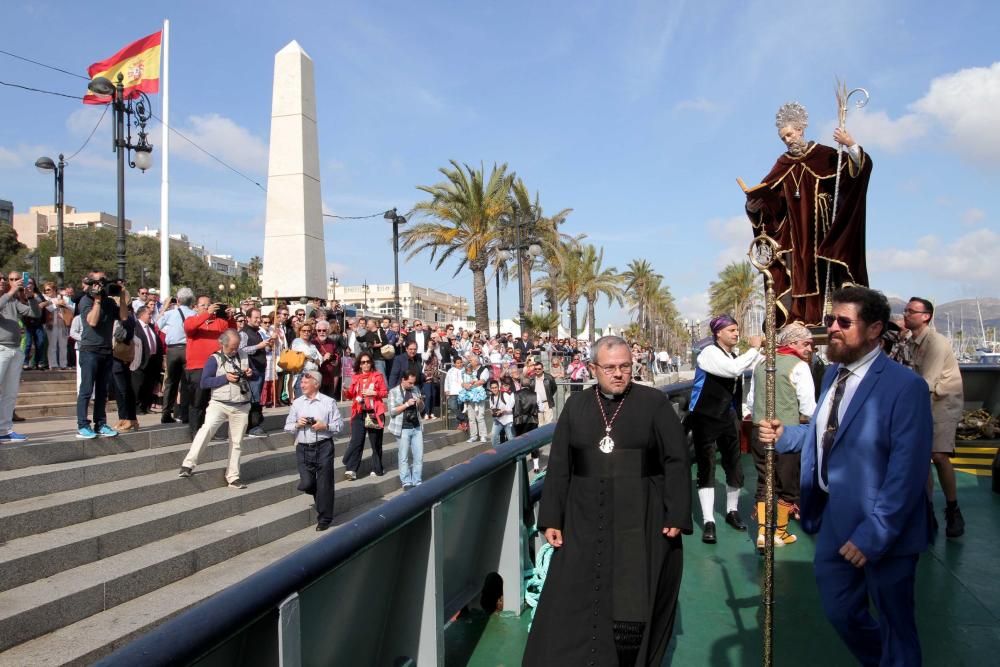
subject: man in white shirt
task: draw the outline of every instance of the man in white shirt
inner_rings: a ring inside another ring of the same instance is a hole
[[[465,369],[465,361],[463,357],[459,356],[454,359],[454,365],[447,371],[444,384],[444,390],[447,402],[449,414],[454,415],[460,431],[468,431],[468,417],[465,412],[464,406],[459,400],[459,395],[463,389],[462,382],[462,375]]]
[[[715,493],[715,453],[717,448],[721,455],[721,462],[726,475],[726,523],[737,531],[746,531],[747,527],[739,515],[738,501],[744,478],[740,460],[740,452],[737,428],[737,409],[742,400],[742,376],[760,357],[761,336],[753,336],[749,338],[750,349],[740,356],[734,352],[739,340],[739,326],[730,315],[721,315],[711,319],[710,326],[715,342],[699,353],[687,420],[692,431],[697,465],[698,492],[703,518],[703,542],[713,544],[717,541],[714,515]]]
[[[334,497],[334,450],[333,437],[343,430],[343,420],[336,402],[331,398],[319,392],[323,376],[317,371],[303,371],[301,379],[302,395],[293,401],[286,419],[284,430],[295,434],[297,464],[300,477],[299,490],[314,497],[318,517],[315,531],[326,531],[333,521]]]

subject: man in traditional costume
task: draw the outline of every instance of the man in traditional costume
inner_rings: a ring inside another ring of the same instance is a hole
[[[703,527],[702,541],[711,545],[717,541],[714,513],[715,495],[715,454],[718,449],[726,478],[726,523],[737,531],[748,530],[739,513],[738,500],[744,480],[740,459],[740,451],[737,424],[740,405],[742,401],[742,375],[756,363],[760,356],[761,336],[751,336],[749,350],[740,356],[734,352],[739,340],[739,326],[730,315],[719,315],[711,320],[710,327],[713,337],[713,344],[705,348],[697,357],[694,385],[692,389],[687,424],[692,431],[697,467],[698,495],[702,511]]]
[[[810,364],[812,359],[813,337],[809,329],[799,323],[789,323],[778,332],[775,365],[775,416],[785,424],[805,423],[811,418],[816,406],[815,385]],[[775,491],[778,501],[777,521],[773,539],[776,547],[794,543],[798,538],[788,531],[789,519],[799,502],[800,455],[796,452],[778,455],[775,462]],[[765,545],[766,459],[763,443],[755,436],[751,442],[751,451],[757,472],[756,500],[758,531],[756,542],[757,548],[763,550]],[[758,363],[753,372],[747,403],[754,425],[765,419],[766,363]]]
[[[661,391],[631,382],[632,356],[625,339],[606,335],[595,343],[591,370],[599,382],[593,389],[571,394],[557,422],[538,519],[547,540],[555,549],[524,654],[524,666],[579,665],[660,666],[671,635],[683,565],[681,533],[691,534],[689,460],[683,431],[672,405]]]
[[[826,300],[831,292],[848,283],[868,286],[865,252],[866,193],[872,168],[871,159],[844,128],[834,130],[834,140],[846,149],[847,159],[841,159],[836,149],[805,140],[804,133],[808,123],[808,113],[802,105],[792,102],[781,106],[776,115],[776,126],[781,139],[788,149],[777,161],[760,185],[748,190],[746,209],[756,235],[764,233],[777,241],[779,259],[770,270],[774,279],[779,311],[778,322],[795,321],[818,327],[823,319]],[[838,186],[838,164],[841,168],[834,212],[835,191]]]

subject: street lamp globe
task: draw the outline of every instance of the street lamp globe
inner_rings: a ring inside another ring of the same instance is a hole
[[[507,250],[502,250],[497,254],[500,261],[506,262],[512,258],[512,253]]]
[[[153,162],[151,152],[151,148],[148,150],[144,150],[138,147],[136,150],[134,159],[135,167],[139,168],[143,172],[151,168]]]
[[[235,290],[236,288],[236,287],[235,283],[230,283],[229,286],[229,290]]]
[[[533,257],[536,257],[542,254],[542,247],[538,244],[531,244],[528,249],[528,254]]]
[[[105,96],[113,96],[115,92],[115,86],[107,77],[96,77],[88,83],[88,90],[98,95]]]
[[[218,287],[219,291],[221,291],[225,290],[225,285],[223,284],[219,284]]]
[[[39,172],[45,175],[55,170],[56,166],[53,160],[48,157],[42,157],[35,161],[35,166]]]

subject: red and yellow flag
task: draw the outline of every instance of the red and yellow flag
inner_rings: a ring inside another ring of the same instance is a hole
[[[127,100],[138,92],[157,93],[159,88],[161,39],[161,32],[156,32],[125,47],[106,60],[92,64],[87,70],[91,79],[101,76],[106,78],[117,86],[119,72],[123,75],[124,96]],[[108,104],[112,97],[98,95],[88,90],[83,99],[84,104]]]

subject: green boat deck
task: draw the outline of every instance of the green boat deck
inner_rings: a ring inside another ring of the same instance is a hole
[[[936,544],[920,559],[917,576],[917,618],[925,665],[955,667],[997,664],[1000,644],[1000,496],[991,492],[991,477],[958,472],[959,500],[967,525],[965,536],[954,541],[943,538],[943,497],[938,489],[934,499],[941,527]],[[739,533],[720,522],[718,545],[702,544],[699,531],[685,539],[685,568],[674,635],[664,665],[759,666],[761,653],[760,578],[763,562],[751,542],[756,532]],[[855,663],[823,616],[813,576],[814,541],[791,524],[800,541],[775,551],[775,665],[808,664],[815,667],[841,667]],[[520,665],[530,621],[530,612],[520,616],[475,614],[453,621],[445,630],[446,666],[505,667]],[[749,456],[743,457],[748,489],[754,488],[756,476]],[[744,493],[741,503],[745,515],[749,515],[752,497]]]

